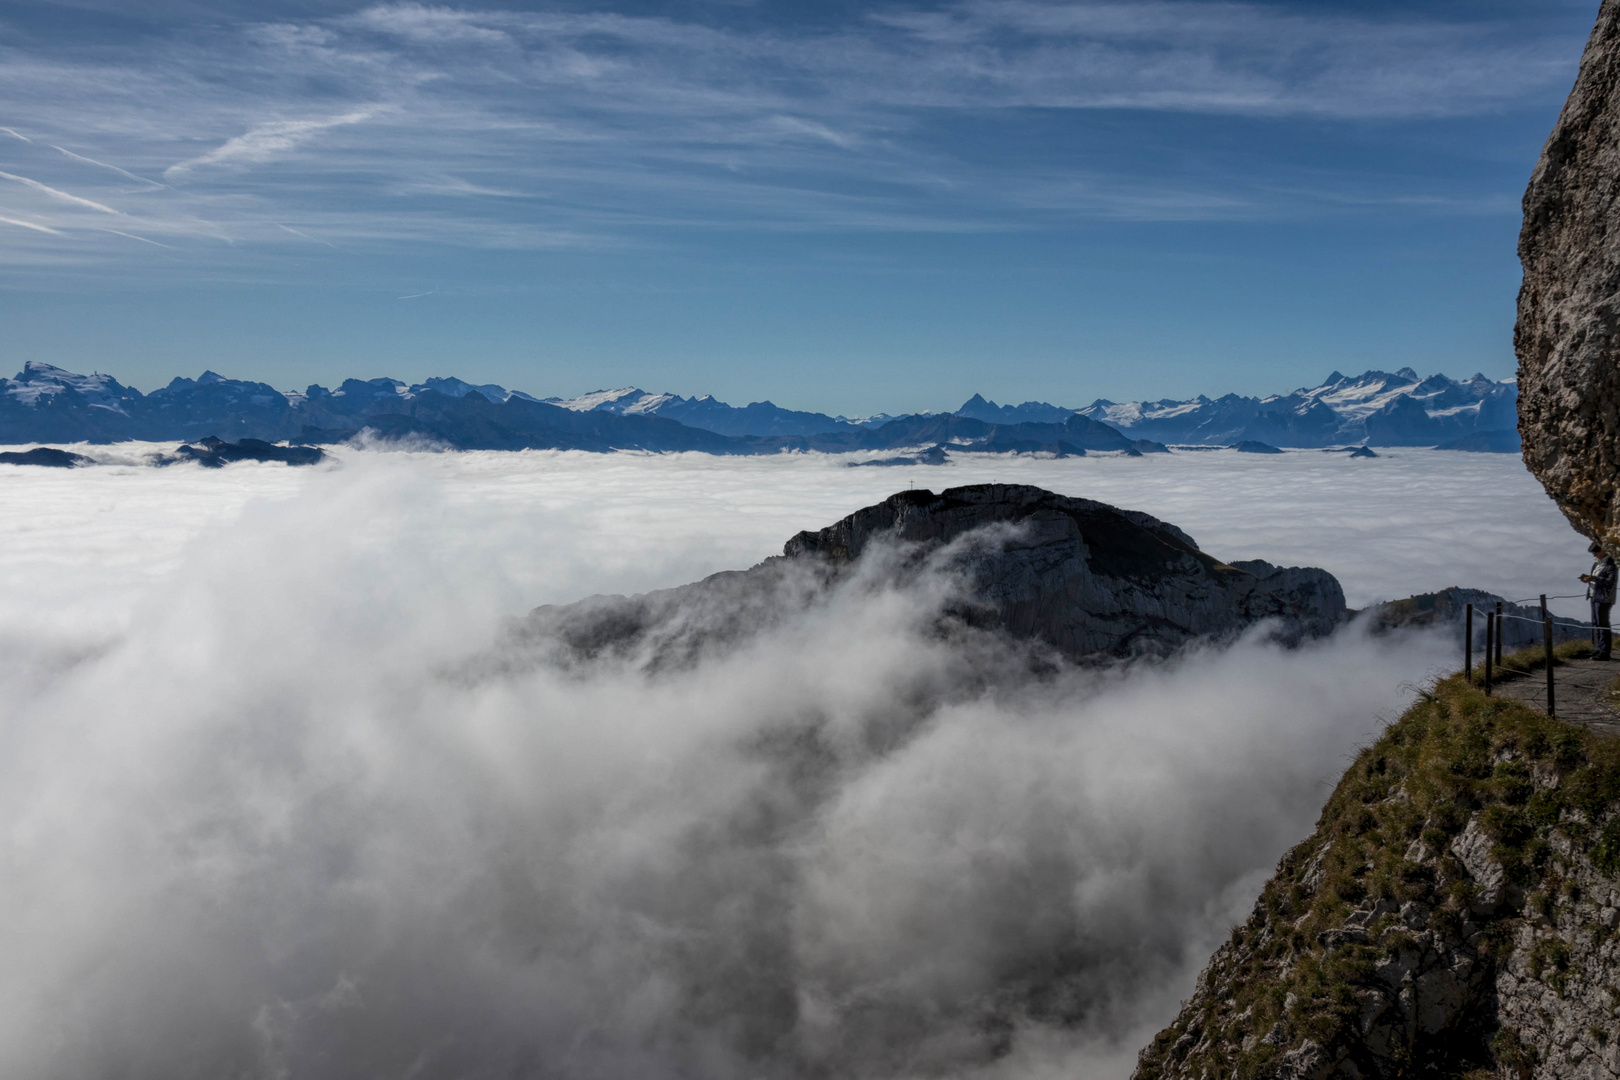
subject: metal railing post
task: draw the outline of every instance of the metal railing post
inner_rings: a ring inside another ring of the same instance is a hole
[[[1495,616],[1494,612],[1486,612],[1484,687],[1484,691],[1487,696],[1492,694],[1493,655],[1497,631]]]
[[[1474,604],[1468,603],[1465,610],[1465,679],[1471,682],[1472,678],[1473,628]]]
[[[1544,615],[1543,622],[1545,659],[1546,663],[1546,688],[1547,714],[1551,717],[1555,716],[1555,688],[1552,621],[1550,617]]]
[[[1499,668],[1502,660],[1503,640],[1505,636],[1505,622],[1503,616],[1503,602],[1497,601],[1495,607],[1496,638],[1494,652],[1494,664]]]

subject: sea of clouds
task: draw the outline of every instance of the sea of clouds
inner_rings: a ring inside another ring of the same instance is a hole
[[[1373,462],[1308,452],[1266,458],[1223,453],[1071,460],[973,459],[945,468],[849,468],[840,457],[340,452],[335,466],[142,467],[138,447],[86,448],[115,465],[75,471],[0,469],[0,1076],[42,1077],[1122,1077],[1287,847],[1303,838],[1348,756],[1402,707],[1414,684],[1452,665],[1452,643],[1427,636],[1371,639],[1353,630],[1291,652],[1258,637],[1133,670],[1040,670],[1007,643],[933,632],[956,583],[938,574],[902,588],[859,574],[815,609],[694,664],[653,674],[620,660],[564,670],[514,659],[507,621],[536,605],[679,584],[776,553],[785,539],[908,486],[1024,482],[1148,511],[1186,528],[1215,556],[1322,565],[1340,575],[1352,605],[1457,583],[1533,596],[1584,570],[1582,544],[1514,458],[1397,450]]]

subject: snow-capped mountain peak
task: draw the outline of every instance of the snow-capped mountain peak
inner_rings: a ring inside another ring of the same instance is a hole
[[[619,413],[653,395],[634,387],[625,387],[616,389],[594,391],[571,398],[546,398],[546,403],[579,412],[604,411]]]
[[[35,406],[66,391],[82,396],[93,406],[124,414],[124,402],[132,396],[139,397],[138,391],[123,386],[112,376],[100,373],[81,375],[42,361],[28,361],[13,380],[0,380],[4,393],[20,404]]]
[[[1423,380],[1408,366],[1393,372],[1371,370],[1352,377],[1335,370],[1317,387],[1298,389],[1289,394],[1255,398],[1229,394],[1213,401],[1203,396],[1188,401],[1126,402],[1097,401],[1079,412],[1135,436],[1168,442],[1228,444],[1248,440],[1295,446],[1341,445],[1372,440],[1380,445],[1436,445],[1479,431],[1507,431],[1513,427],[1516,386],[1511,380],[1496,382],[1478,375],[1464,382],[1436,374]]]

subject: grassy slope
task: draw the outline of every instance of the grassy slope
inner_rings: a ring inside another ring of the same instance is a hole
[[[1405,950],[1426,947],[1392,908],[1415,913],[1480,966],[1476,987],[1489,986],[1493,971],[1523,939],[1521,926],[1574,899],[1564,877],[1571,859],[1586,861],[1611,879],[1620,871],[1620,743],[1480,691],[1456,675],[1435,685],[1348,768],[1323,810],[1315,834],[1285,856],[1249,919],[1216,954],[1182,1013],[1143,1053],[1137,1077],[1262,1077],[1276,1074],[1288,1052],[1309,1040],[1339,1055],[1349,1046],[1365,1068],[1365,1004],[1379,988],[1377,968]],[[1534,1056],[1509,1029],[1498,1029],[1490,1010],[1473,1009],[1473,1017],[1432,1036],[1417,1036],[1368,1071],[1457,1077],[1488,1068],[1527,1072]],[[1476,888],[1449,845],[1476,815],[1507,878],[1509,901],[1488,915],[1474,910]],[[1570,951],[1538,938],[1528,967],[1562,995]],[[1374,914],[1363,936],[1342,931],[1357,910]],[[1512,666],[1530,668],[1532,658],[1521,654]]]

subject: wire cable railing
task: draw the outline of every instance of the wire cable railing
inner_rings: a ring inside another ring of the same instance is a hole
[[[1546,679],[1546,711],[1549,716],[1556,716],[1555,668],[1559,663],[1554,647],[1555,630],[1591,632],[1594,646],[1599,644],[1596,635],[1601,630],[1603,634],[1602,646],[1606,656],[1611,634],[1606,617],[1603,624],[1581,622],[1553,616],[1548,608],[1549,600],[1590,599],[1588,593],[1556,596],[1543,595],[1512,601],[1500,601],[1481,606],[1484,617],[1484,693],[1491,695],[1494,671],[1502,669],[1502,656],[1508,620],[1540,626]],[[1473,680],[1474,624],[1476,605],[1468,603],[1464,613],[1464,670],[1466,679]],[[1523,608],[1533,601],[1539,605],[1540,617],[1532,617],[1502,610],[1508,606]]]

